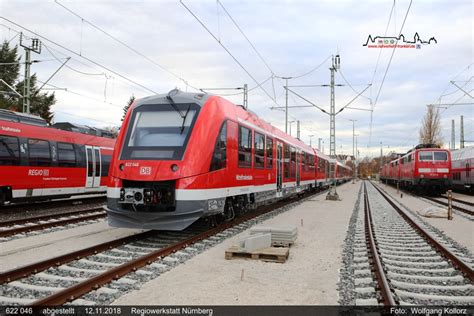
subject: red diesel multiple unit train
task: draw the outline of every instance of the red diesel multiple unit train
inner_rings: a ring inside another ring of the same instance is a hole
[[[118,137],[111,164],[107,208],[109,225],[120,227],[175,230],[182,230],[200,218],[216,215],[228,220],[258,205],[329,184],[328,173],[331,160],[300,141],[282,132],[259,118],[255,114],[220,97],[203,94],[187,93],[173,90],[168,94],[152,96],[138,100],[129,109]],[[345,181],[351,177],[351,169],[339,162],[335,171],[339,182]]]
[[[451,156],[449,150],[439,148],[433,145],[418,145],[406,154],[384,165],[381,169],[380,176],[381,180],[392,183],[399,183],[401,187],[423,189],[438,192],[442,192],[451,186]]]
[[[0,109],[0,206],[9,202],[43,200],[68,197],[75,195],[105,192],[108,179],[108,170],[115,140],[105,131],[83,126],[76,126],[69,123],[58,123],[49,128],[44,120],[36,116],[13,112]],[[106,135],[110,138],[102,137],[96,135]]]

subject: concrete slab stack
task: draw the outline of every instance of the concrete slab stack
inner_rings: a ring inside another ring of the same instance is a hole
[[[271,246],[280,245],[287,246],[293,244],[297,237],[297,228],[294,226],[255,226],[250,229],[250,235],[266,234],[271,233]]]
[[[239,241],[239,245],[241,249],[247,252],[251,252],[260,249],[267,248],[271,246],[271,234],[269,233],[264,234],[260,233],[255,235],[248,236],[240,240]]]

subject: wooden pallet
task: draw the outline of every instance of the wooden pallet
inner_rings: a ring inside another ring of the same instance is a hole
[[[289,253],[289,248],[277,247],[271,247],[265,248],[251,252],[246,252],[237,246],[233,246],[225,251],[225,259],[229,260],[237,258],[247,258],[254,259],[271,262],[284,263],[288,259]]]

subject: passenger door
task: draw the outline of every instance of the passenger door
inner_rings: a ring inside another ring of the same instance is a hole
[[[101,174],[101,162],[100,147],[90,146],[85,146],[86,152],[86,183],[85,188],[97,188],[100,186]]]
[[[300,185],[300,161],[301,157],[300,156],[300,152],[298,151],[296,151],[296,186],[299,187]]]
[[[282,190],[282,177],[283,161],[282,157],[283,153],[283,147],[282,143],[277,141],[277,159],[276,164],[277,164],[276,168],[277,172],[276,180],[277,188],[277,196]]]

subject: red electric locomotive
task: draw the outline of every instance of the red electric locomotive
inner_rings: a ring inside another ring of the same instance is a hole
[[[108,179],[108,170],[115,140],[105,131],[84,126],[76,126],[69,123],[58,123],[49,128],[45,121],[37,116],[3,110],[0,111],[0,206],[6,203],[25,201],[45,200],[55,198],[63,198],[81,194],[104,193]],[[107,136],[103,137],[97,135]]]
[[[394,160],[383,166],[381,174],[381,179],[393,183],[399,183],[401,187],[412,188],[440,193],[445,191],[449,187],[451,179],[451,160],[449,151],[430,144],[422,144],[417,146],[406,154]]]
[[[224,220],[229,220],[260,204],[316,188],[316,166],[319,170],[318,159],[313,149],[262,120],[253,113],[220,97],[203,94],[187,93],[173,90],[167,94],[153,96],[136,101],[128,111],[118,138],[111,165],[110,181],[108,189],[108,218],[110,226],[173,230],[182,230],[200,218],[214,215]]]

